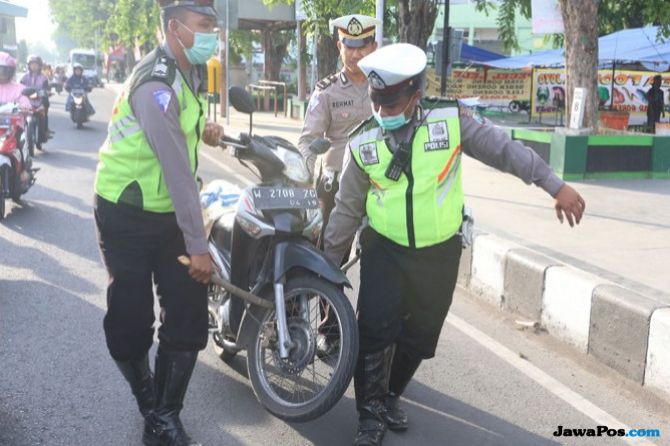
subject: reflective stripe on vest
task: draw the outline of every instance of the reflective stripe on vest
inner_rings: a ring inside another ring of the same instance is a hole
[[[412,145],[411,165],[407,173],[402,174],[398,181],[389,180],[385,175],[393,155],[385,142],[380,128],[376,127],[363,131],[354,137],[350,144],[353,158],[360,168],[366,172],[370,181],[366,209],[371,227],[380,234],[400,245],[415,248],[431,246],[447,240],[457,233],[462,223],[462,209],[464,200],[461,182],[461,167],[460,126],[457,107],[447,107],[428,110],[424,124],[416,129]]]
[[[142,208],[147,211],[165,213],[175,211],[163,177],[160,164],[132,110],[128,98],[130,93],[125,89],[117,99],[108,131],[108,137],[100,151],[100,161],[98,165],[95,187],[96,193],[111,202],[118,203],[121,196],[128,186],[135,182],[139,185],[142,195]],[[186,138],[190,166],[195,179],[197,165],[197,149],[205,122],[204,111],[206,107],[204,100],[194,94],[178,70],[172,87],[180,108],[180,124]],[[162,115],[155,119],[163,119]],[[131,81],[125,85],[132,85]]]

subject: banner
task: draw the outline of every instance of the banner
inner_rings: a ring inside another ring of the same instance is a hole
[[[550,34],[555,33],[560,34],[564,33],[564,25],[558,0],[532,0],[531,6],[532,22],[532,33],[539,35]]]
[[[477,68],[479,69],[453,69],[451,74],[447,79],[447,97],[461,99],[466,98],[479,97],[481,103],[506,109],[510,108],[512,102],[528,104],[530,93],[531,71],[518,71]],[[440,96],[440,78],[432,70],[428,72],[426,95]]]
[[[660,74],[656,72],[621,70],[615,70],[614,77],[611,69],[598,70],[598,95],[601,107],[630,112],[630,124],[641,124],[646,122],[647,101],[645,94],[651,87],[653,76]],[[532,110],[535,117],[540,113],[544,115],[555,116],[560,107],[564,107],[566,91],[564,69],[537,69],[534,73],[534,89],[532,97]],[[661,74],[663,79],[662,86],[667,105],[669,101],[668,94],[670,87],[670,73]]]

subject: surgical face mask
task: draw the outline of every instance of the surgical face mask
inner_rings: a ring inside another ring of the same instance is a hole
[[[396,130],[402,127],[407,124],[411,120],[405,114],[406,110],[413,101],[410,100],[404,110],[400,113],[396,115],[392,116],[386,116],[382,117],[379,111],[373,107],[373,115],[375,119],[381,127],[385,130],[391,131]],[[378,109],[381,110],[381,107]]]
[[[194,42],[192,48],[186,48],[179,38],[178,40],[184,49],[187,60],[193,65],[198,65],[205,64],[216,52],[218,44],[218,33],[202,33],[193,31],[181,22],[178,22],[194,35]]]

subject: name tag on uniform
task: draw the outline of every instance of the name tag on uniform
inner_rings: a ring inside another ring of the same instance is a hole
[[[379,162],[377,147],[376,143],[369,143],[361,145],[359,150],[362,163],[365,165],[371,165],[378,164]]]
[[[449,136],[447,122],[445,121],[439,121],[441,122],[430,123],[427,125],[428,131],[429,142],[424,144],[424,150],[426,151],[445,150],[449,148]]]

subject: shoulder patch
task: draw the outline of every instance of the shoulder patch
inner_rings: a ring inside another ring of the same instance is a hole
[[[173,93],[171,90],[164,88],[153,91],[153,97],[155,102],[159,107],[164,115],[166,114],[170,103],[172,99]]]
[[[337,74],[333,74],[323,79],[316,83],[316,88],[320,90],[324,90],[328,88],[337,82],[339,78]]]
[[[350,132],[348,136],[350,139],[359,133],[378,127],[378,126],[372,115],[362,122]]]

